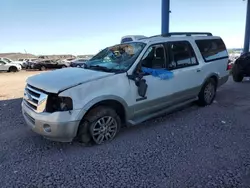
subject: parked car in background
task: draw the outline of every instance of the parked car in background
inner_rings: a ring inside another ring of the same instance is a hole
[[[61,62],[68,64],[70,67],[71,62],[76,59],[74,58],[69,58],[61,60]]]
[[[6,62],[6,63],[17,64],[21,66],[22,68],[26,68],[26,63],[21,61],[16,61],[12,60],[9,58],[0,57],[0,60],[2,60]]]
[[[6,60],[0,60],[0,71],[15,72],[20,71],[22,69],[21,65],[5,61]]]
[[[249,52],[242,54],[240,57],[235,60],[234,65],[232,71],[233,80],[236,82],[240,82],[243,81],[244,77],[250,77],[250,52]]]
[[[73,67],[78,67],[79,68],[83,66],[86,61],[87,63],[87,60],[85,59],[76,59],[72,61],[71,60],[70,66]]]
[[[46,59],[47,60],[39,60],[32,62],[30,66],[32,68],[30,69],[34,69],[43,70],[41,71],[48,69],[54,69],[65,68],[67,67],[67,63],[59,61]]]
[[[128,42],[130,42],[138,40],[144,38],[146,38],[146,36],[142,35],[128,35],[121,38],[121,44]]]
[[[23,58],[17,60],[23,62],[28,62],[37,60],[37,58],[28,58],[22,59]]]
[[[35,132],[49,139],[64,142],[70,142],[76,137],[82,142],[86,143],[93,142],[97,144],[102,144],[111,140],[117,135],[121,127],[127,125],[135,125],[154,117],[170,112],[192,102],[197,101],[199,105],[203,106],[212,105],[216,95],[217,89],[228,81],[230,68],[228,64],[228,52],[222,39],[209,33],[170,33],[165,36],[155,36],[143,39],[139,41],[121,44],[105,48],[86,63],[85,69],[76,68],[64,69],[52,71],[29,77],[27,81],[22,104],[22,112],[25,120],[29,127]]]

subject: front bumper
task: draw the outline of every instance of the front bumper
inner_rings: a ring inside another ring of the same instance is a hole
[[[35,112],[26,105],[24,101],[22,103],[22,113],[27,124],[30,129],[36,133],[43,136],[48,139],[55,141],[64,142],[70,142],[76,137],[78,128],[80,121],[78,118],[80,110],[73,110],[69,113],[70,112],[66,112],[44,113],[39,113],[39,114]]]

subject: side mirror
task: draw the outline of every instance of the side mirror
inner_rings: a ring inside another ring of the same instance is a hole
[[[138,95],[142,97],[145,97],[147,90],[148,86],[145,79],[140,79],[136,84],[138,88]]]
[[[136,86],[137,86],[138,90],[138,95],[142,97],[145,97],[147,90],[148,86],[145,79],[143,79],[143,73],[139,74],[141,73],[138,74],[128,75],[128,78],[134,81]]]

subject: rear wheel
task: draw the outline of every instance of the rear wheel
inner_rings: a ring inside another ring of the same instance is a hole
[[[216,94],[216,90],[217,88],[215,79],[211,78],[210,79],[206,81],[201,90],[198,96],[199,98],[200,99],[198,101],[199,105],[204,106],[210,105],[214,101]]]
[[[46,69],[45,65],[44,67],[43,65],[40,69],[41,71],[45,71]]]
[[[99,106],[91,110],[86,116],[80,125],[78,132],[78,137],[80,141],[86,144],[91,143],[91,141],[98,145],[111,141],[111,139],[112,141],[119,131],[121,126],[121,122],[120,118],[112,108],[107,107],[103,106]]]
[[[244,77],[240,71],[238,65],[234,65],[232,72],[233,80],[236,82],[242,82],[242,81]]]
[[[10,67],[9,70],[9,72],[17,72],[19,70],[17,68],[13,66],[14,67]]]

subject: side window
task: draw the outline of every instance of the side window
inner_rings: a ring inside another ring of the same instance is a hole
[[[0,65],[5,65],[6,63],[0,60]]]
[[[207,40],[196,40],[196,43],[202,55],[205,62],[215,61],[216,60],[224,58],[228,58],[228,53],[226,49],[226,47],[224,43],[221,39],[214,39],[210,40],[206,39]]]
[[[161,44],[159,45],[154,45],[148,48],[148,49],[144,55],[142,59],[142,66],[144,67],[156,69],[161,69],[166,68],[166,58],[165,49],[163,45]]]
[[[179,41],[177,42],[172,42],[168,43],[168,47],[170,55],[170,61],[168,67],[169,70],[177,69],[179,68],[183,68],[191,66],[198,65],[198,62],[193,49],[190,43],[186,41]]]

